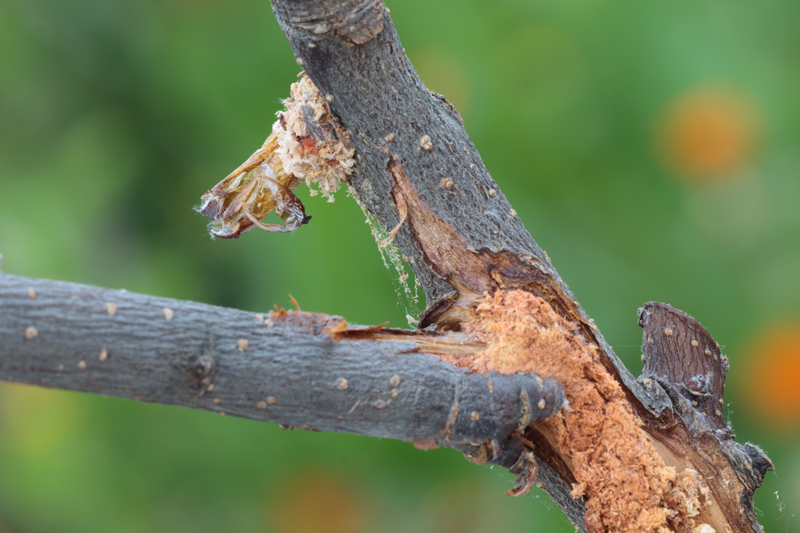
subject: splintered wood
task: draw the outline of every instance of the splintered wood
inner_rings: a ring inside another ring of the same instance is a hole
[[[560,413],[530,428],[539,433],[560,456],[574,477],[572,497],[587,497],[585,524],[589,532],[666,533],[672,531],[690,531],[702,525],[698,521],[699,515],[709,503],[708,490],[697,472],[688,468],[680,472],[665,463],[630,406],[620,385],[599,361],[596,347],[587,343],[573,324],[556,314],[546,301],[524,291],[497,292],[478,306],[476,320],[464,324],[465,331],[489,347],[469,356],[447,358],[453,363],[482,373],[493,371],[502,373],[531,372],[543,377],[557,379],[564,388],[569,407]]]

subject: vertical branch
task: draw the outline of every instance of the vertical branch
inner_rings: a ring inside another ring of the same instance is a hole
[[[503,367],[505,372],[530,370],[543,346],[519,344],[519,339],[501,332],[548,330],[575,348],[552,349],[548,357],[575,378],[568,384],[562,381],[574,410],[565,415],[566,423],[532,425],[525,433],[528,447],[539,457],[544,488],[576,524],[596,532],[609,527],[615,513],[603,507],[619,506],[624,493],[591,473],[591,465],[580,463],[576,454],[592,454],[580,444],[593,417],[589,409],[599,410],[605,435],[641,442],[653,464],[639,464],[636,476],[653,477],[635,481],[654,493],[640,498],[657,502],[651,510],[653,524],[669,522],[683,528],[702,519],[720,530],[730,526],[743,531],[760,529],[748,503],[752,484],[742,481],[739,459],[753,467],[759,454],[738,453],[707,455],[707,449],[737,448],[728,441],[710,447],[693,438],[690,424],[678,417],[664,419],[664,413],[674,413],[674,399],[653,387],[653,380],[636,380],[613,352],[518,218],[511,205],[487,172],[456,111],[443,97],[427,91],[404,52],[387,10],[379,0],[271,0],[276,15],[298,59],[350,133],[357,152],[357,166],[349,182],[366,208],[391,233],[419,279],[429,301],[419,326],[483,334],[488,345],[486,354],[454,361],[477,372]],[[726,470],[740,500],[715,493],[710,510],[701,516],[680,510],[683,501],[702,497],[693,485],[693,472],[707,473],[712,462],[717,471]],[[594,434],[592,442],[610,470],[598,477],[619,475],[621,480],[637,460],[634,446],[619,446],[620,457],[614,457],[615,442],[597,442]],[[591,500],[592,513],[583,520],[584,506],[572,494],[584,494]],[[658,447],[651,441],[666,442],[665,434],[680,440],[684,447]],[[680,474],[664,485],[656,478],[674,466]],[[493,306],[487,294],[507,306],[516,301],[517,310]],[[597,401],[580,403],[584,391],[593,391]],[[690,452],[695,462],[680,459]],[[585,353],[583,360],[572,352]],[[620,420],[610,415],[624,413]]]

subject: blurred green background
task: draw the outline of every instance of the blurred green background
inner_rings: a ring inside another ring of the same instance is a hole
[[[800,4],[794,0],[678,0],[673,2],[435,1],[389,2],[403,45],[428,86],[454,102],[491,173],[601,330],[634,374],[641,370],[636,308],[649,299],[667,302],[697,317],[723,346],[730,359],[726,409],[740,440],[761,444],[777,466],[755,498],[765,531],[800,531],[800,235]],[[237,241],[210,240],[204,219],[192,210],[202,194],[261,145],[299,69],[266,0],[7,0],[0,4],[0,249],[5,273],[66,280],[259,311],[289,304],[290,291],[305,309],[345,315],[351,322],[406,324],[392,274],[385,268],[359,208],[342,192],[333,205],[300,191],[313,222],[289,235],[253,231]],[[344,435],[285,432],[273,426],[185,410],[0,383],[0,532],[170,532],[174,531],[391,532],[573,531],[542,492],[518,499],[502,496],[514,480],[507,472],[474,466],[451,450],[417,451],[409,444]]]

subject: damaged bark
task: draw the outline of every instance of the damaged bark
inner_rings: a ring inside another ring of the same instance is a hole
[[[687,465],[701,474],[716,501],[732,503],[711,510],[725,515],[716,518],[730,525],[734,531],[747,531],[754,525],[753,493],[762,483],[766,473],[775,468],[761,449],[749,443],[742,444],[736,443],[732,425],[725,423],[722,415],[724,386],[728,365],[727,358],[720,352],[720,346],[698,322],[683,312],[662,303],[648,302],[639,311],[639,324],[643,329],[643,349],[644,369],[640,380],[653,396],[667,396],[670,407],[653,415],[647,421],[650,426],[649,433],[675,457],[680,459],[679,465]]]
[[[511,433],[558,412],[565,398],[558,383],[530,374],[473,374],[447,363],[433,354],[467,354],[483,347],[456,334],[443,336],[374,327],[350,327],[342,317],[298,311],[277,311],[261,314],[82,285],[0,274],[0,380],[193,408],[302,429],[343,432],[409,441],[423,448],[447,446],[478,457],[484,448],[520,450],[519,444],[509,440]]]
[[[694,372],[691,360],[698,355],[690,349],[677,358],[645,346],[652,376],[638,380],[624,367],[530,235],[486,169],[464,129],[458,113],[443,97],[427,91],[404,53],[387,10],[377,0],[271,0],[274,11],[304,71],[331,102],[332,109],[350,133],[358,157],[349,184],[359,200],[393,236],[420,281],[429,302],[419,326],[433,331],[466,331],[488,344],[483,352],[445,359],[476,372],[536,372],[561,381],[571,408],[561,419],[531,425],[518,439],[539,458],[540,483],[578,528],[590,531],[762,531],[752,510],[752,493],[772,465],[756,446],[735,444],[731,431],[713,434],[692,421],[697,413],[718,426],[721,418],[704,395],[698,412],[683,393],[706,395],[707,387],[720,387],[721,372]],[[663,369],[688,364],[690,376]],[[537,341],[519,342],[526,333]],[[354,40],[350,32],[371,38]],[[681,385],[663,387],[671,379]]]

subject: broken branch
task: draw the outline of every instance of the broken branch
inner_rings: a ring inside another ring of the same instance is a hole
[[[424,447],[447,446],[469,453],[481,445],[506,446],[511,433],[560,410],[564,393],[557,383],[532,375],[470,374],[425,351],[463,353],[480,348],[457,335],[445,337],[376,328],[368,329],[349,328],[342,317],[296,311],[261,314],[83,285],[0,274],[0,380],[193,408],[304,429],[344,432],[410,441]]]

